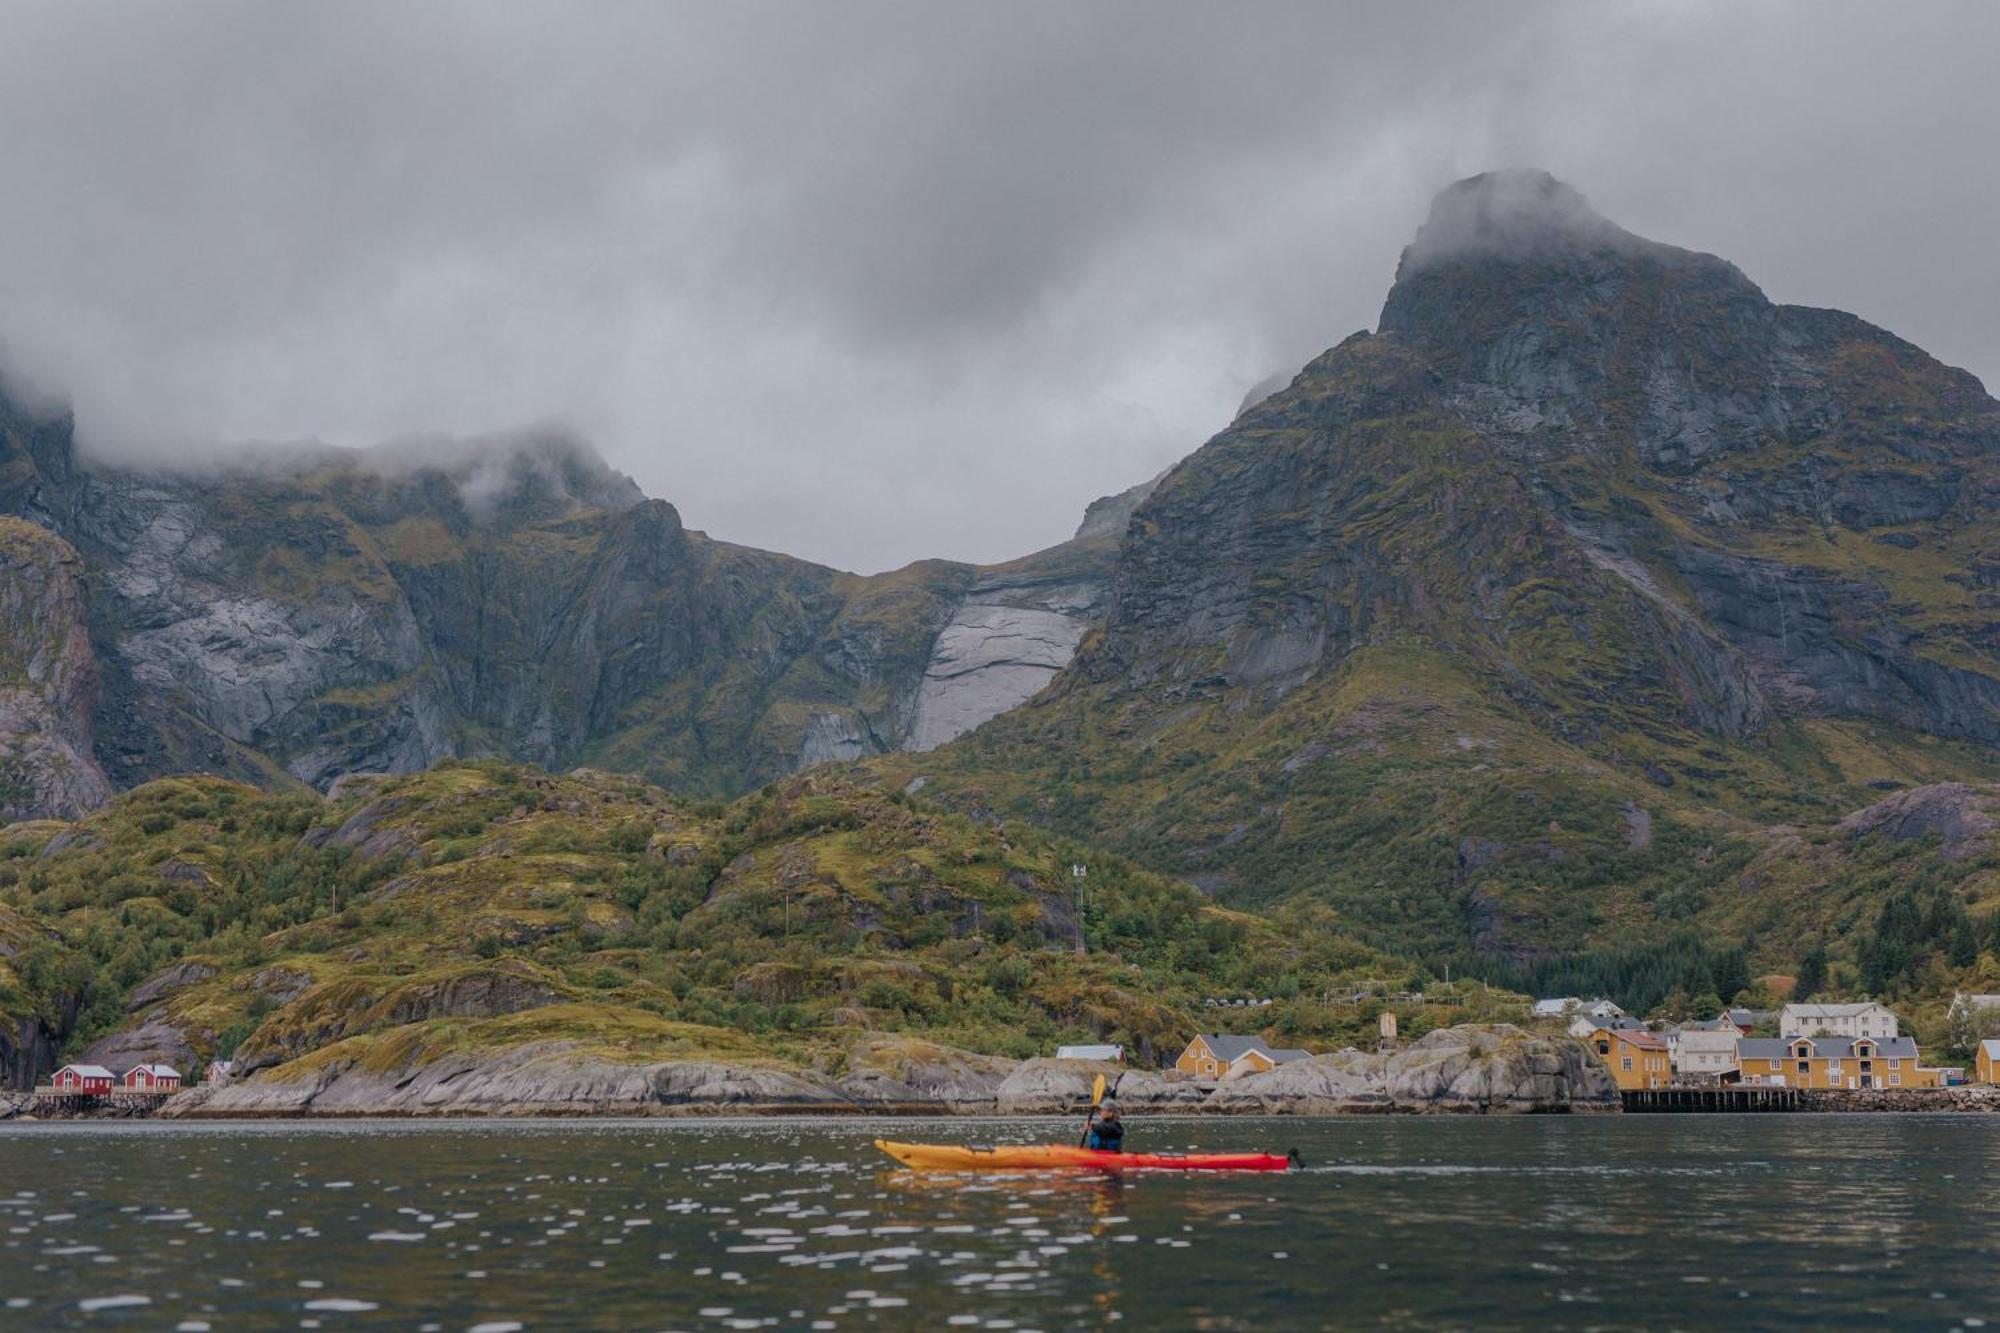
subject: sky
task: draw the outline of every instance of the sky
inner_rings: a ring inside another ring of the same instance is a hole
[[[999,561],[1066,539],[1089,501],[1158,473],[1226,424],[1248,387],[1375,323],[1398,257],[1442,185],[1492,167],[1545,167],[1631,231],[1731,258],[1777,300],[1847,308],[2000,385],[2000,78],[2000,5],[1419,3],[816,3],[404,3],[0,1],[0,359],[73,404],[84,449],[105,458],[174,463],[223,441],[372,442],[560,423],[711,534],[865,572],[928,557]]]

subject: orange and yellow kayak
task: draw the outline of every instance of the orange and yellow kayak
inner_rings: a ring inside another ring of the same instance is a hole
[[[914,1144],[876,1140],[875,1147],[914,1170],[966,1172],[1084,1169],[1097,1170],[1284,1171],[1298,1161],[1297,1156],[1266,1153],[1201,1153],[1177,1154],[1113,1152],[1058,1145],[1012,1146],[978,1148],[953,1145]]]

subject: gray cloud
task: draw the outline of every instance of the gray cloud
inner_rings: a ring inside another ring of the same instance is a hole
[[[1987,6],[1697,5],[653,4],[74,4],[0,4],[0,336],[28,373],[73,395],[88,444],[109,456],[175,458],[203,440],[320,438],[339,443],[565,420],[697,527],[848,567],[880,568],[924,555],[1000,559],[1064,537],[1087,500],[1151,475],[1223,423],[1249,385],[1373,321],[1397,257],[1446,181],[1500,165],[1545,166],[1633,232],[1727,255],[1777,299],[1846,306],[1991,379],[2000,373],[2000,259],[1988,240],[2000,199],[1990,140],[2000,101],[1986,68],[2000,14]]]

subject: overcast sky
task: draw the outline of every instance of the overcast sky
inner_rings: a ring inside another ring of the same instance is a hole
[[[1089,500],[1152,475],[1224,425],[1247,386],[1374,322],[1399,252],[1443,183],[1494,166],[1545,166],[1633,231],[1731,257],[1775,299],[1845,307],[2000,382],[1999,5],[1414,4],[798,3],[22,3],[0,0],[0,337],[13,364],[72,398],[88,448],[162,459],[204,440],[315,438],[357,446],[412,432],[478,433],[544,420],[568,422],[696,528],[849,568],[876,570],[924,556],[1001,560],[1066,538]]]

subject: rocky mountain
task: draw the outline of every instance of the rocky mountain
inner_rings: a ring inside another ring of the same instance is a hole
[[[1376,330],[1349,336],[1166,475],[1134,511],[1102,624],[1046,694],[942,752],[883,765],[890,779],[1099,838],[1242,903],[1311,895],[1335,903],[1382,941],[1428,954],[1531,958],[1546,950],[1613,944],[1667,921],[1725,918],[1774,959],[1796,956],[1776,905],[1798,901],[1752,872],[1771,824],[1838,841],[1837,821],[1896,788],[1995,776],[2000,708],[2000,408],[1972,376],[1847,313],[1775,304],[1728,261],[1632,236],[1544,173],[1477,176],[1446,189],[1403,257]],[[2000,894],[1990,878],[1965,881],[1977,902]]]
[[[360,452],[311,446],[250,451],[199,469],[145,471],[78,462],[66,415],[37,415],[0,396],[0,612],[13,618],[22,661],[0,664],[22,686],[0,695],[0,814],[73,814],[150,777],[191,771],[324,788],[346,772],[414,772],[448,756],[497,755],[560,768],[583,760],[652,776],[686,792],[730,796],[803,765],[942,743],[1034,694],[1065,664],[1100,609],[1119,535],[1113,521],[1040,555],[991,569],[935,561],[867,579],[686,531],[672,505],[647,498],[582,444],[556,435],[413,443]]]
[[[2000,768],[2000,408],[1975,379],[1851,314],[1773,303],[1733,264],[1625,232],[1546,174],[1507,171],[1450,186],[1404,254],[1375,329],[1349,336],[1282,385],[1255,387],[1229,427],[1163,476],[1092,505],[1072,542],[999,567],[930,562],[863,578],[693,533],[575,441],[545,435],[370,451],[263,450],[199,470],[141,471],[78,461],[67,418],[0,400],[0,612],[19,648],[0,664],[0,799],[8,815],[69,814],[164,773],[207,772],[281,789],[476,755],[641,774],[686,797],[731,797],[810,764],[863,759],[892,790],[915,784],[977,816],[1015,815],[1124,853],[1238,906],[1316,901],[1381,949],[1438,963],[1516,970],[1699,932],[1783,973],[1824,933],[1839,971],[1885,899],[1921,895],[1926,939],[2000,907],[1987,809]]]

